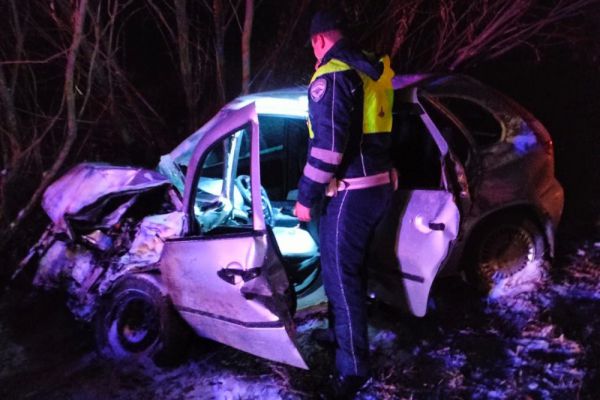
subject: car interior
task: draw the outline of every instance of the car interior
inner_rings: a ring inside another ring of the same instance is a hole
[[[296,292],[318,268],[319,252],[317,222],[300,223],[292,213],[297,196],[297,184],[305,164],[308,145],[308,134],[306,122],[303,118],[262,115],[259,117],[260,135],[261,191],[261,203],[269,233],[273,238],[283,262],[296,286]],[[214,145],[203,162],[195,204],[195,213],[202,235],[242,232],[252,229],[250,161],[250,137],[248,129],[241,129]],[[440,189],[442,185],[440,151],[421,118],[423,111],[420,105],[408,102],[396,101],[393,110],[393,142],[394,166],[399,172],[400,189]],[[224,186],[228,176],[234,178]]]
[[[439,149],[427,129],[420,116],[423,111],[418,104],[406,102],[396,101],[393,108],[393,131],[392,150],[394,166],[399,171],[399,189],[440,189],[441,177],[441,165]]]

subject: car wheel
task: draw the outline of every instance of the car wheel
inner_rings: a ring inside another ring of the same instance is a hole
[[[492,296],[527,290],[533,285],[541,281],[545,273],[546,264],[544,258],[546,251],[544,238],[539,228],[530,220],[516,215],[512,216],[502,215],[491,220],[475,233],[475,240],[471,252],[471,264],[467,271],[468,278],[482,291]]]
[[[150,358],[157,364],[168,364],[176,361],[183,352],[189,336],[189,331],[173,308],[168,298],[163,295],[155,283],[140,276],[133,275],[124,277],[115,284],[108,294],[102,299],[94,320],[96,340],[99,353],[102,357],[118,360],[134,360],[144,358]]]

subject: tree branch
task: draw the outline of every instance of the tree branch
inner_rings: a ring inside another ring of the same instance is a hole
[[[20,145],[17,136],[18,131],[17,124],[17,117],[12,94],[8,88],[3,68],[0,65],[0,104],[2,104],[4,110],[4,114],[3,116],[6,123],[7,140],[4,140],[4,135],[2,136],[3,152],[3,165],[5,169],[10,165],[14,164],[14,161],[18,156],[20,152]]]
[[[242,93],[246,95],[249,91],[250,75],[250,45],[254,14],[254,0],[246,0],[245,7],[245,11],[244,24],[242,34],[241,52],[242,54]]]
[[[73,14],[73,29],[72,42],[67,53],[67,59],[65,71],[64,87],[67,109],[67,136],[62,149],[57,156],[55,161],[49,170],[45,172],[41,181],[28,203],[18,212],[17,216],[9,225],[8,229],[0,238],[0,248],[3,248],[11,234],[18,228],[23,221],[31,212],[38,203],[43,193],[47,187],[53,180],[65,161],[77,137],[77,129],[76,110],[74,86],[74,76],[78,51],[81,43],[83,27],[86,13],[88,0],[80,0]]]
[[[65,50],[60,52],[41,60],[28,60],[30,59],[20,60],[0,61],[0,66],[3,65],[12,65],[19,64],[17,65],[32,64],[46,64],[54,60],[62,57],[69,52],[69,48]]]

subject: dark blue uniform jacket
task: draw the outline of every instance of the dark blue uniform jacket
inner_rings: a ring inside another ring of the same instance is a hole
[[[379,79],[383,71],[383,64],[378,60],[372,59],[343,39],[329,50],[321,62],[321,67],[334,58],[349,65],[351,69],[343,71],[325,73],[309,85],[309,116],[314,135],[309,146],[309,152],[303,175],[299,182],[298,202],[307,207],[311,207],[321,199],[332,176],[338,179],[373,175],[390,170],[392,164],[389,151],[391,139],[391,133],[377,133],[363,134],[363,101],[364,95],[363,82],[357,71],[361,72],[374,80]]]

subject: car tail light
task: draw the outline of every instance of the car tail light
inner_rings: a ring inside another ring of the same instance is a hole
[[[553,141],[551,140],[547,140],[549,141],[544,142],[543,146],[546,153],[551,156],[555,156],[554,155],[553,147],[554,149]]]

